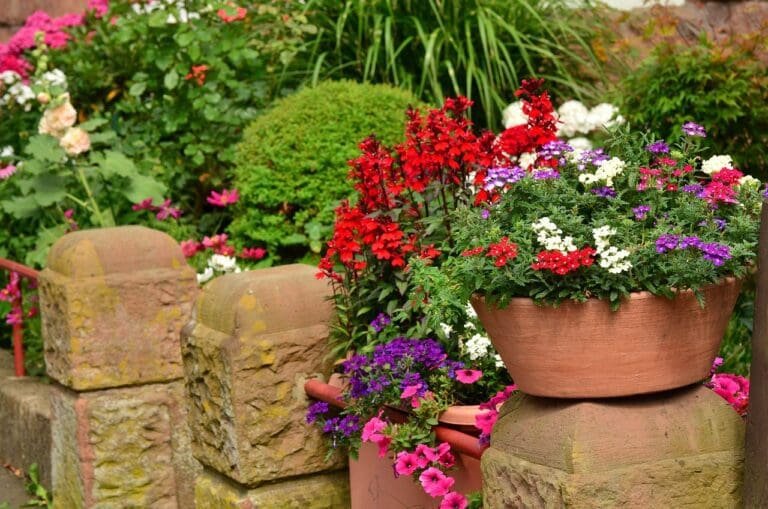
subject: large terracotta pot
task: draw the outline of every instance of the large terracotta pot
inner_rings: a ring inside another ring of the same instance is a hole
[[[472,302],[480,320],[519,389],[528,394],[547,397],[580,398],[624,396],[667,390],[698,382],[708,375],[740,290],[741,281],[728,277],[719,284],[704,288],[705,308],[701,307],[692,291],[679,292],[674,299],[655,296],[648,292],[633,293],[616,312],[611,311],[607,302],[593,299],[583,303],[568,301],[558,307],[538,306],[530,298],[513,298],[503,310],[487,304],[482,297],[474,296]]]

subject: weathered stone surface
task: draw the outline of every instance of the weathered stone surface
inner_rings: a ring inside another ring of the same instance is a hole
[[[267,481],[340,468],[343,463],[340,457],[326,463],[326,447],[319,432],[306,424],[304,419],[308,401],[303,389],[304,382],[309,375],[330,373],[330,360],[327,356],[328,322],[332,313],[326,283],[315,280],[312,266],[292,265],[223,276],[206,285],[196,307],[196,316],[181,335],[194,453],[198,460],[244,485],[254,486]]]
[[[178,379],[183,375],[179,341],[179,332],[188,319],[197,290],[195,273],[186,263],[178,244],[164,233],[142,227],[129,226],[76,232],[63,236],[52,248],[48,258],[48,267],[40,274],[40,299],[47,374],[64,385],[79,390],[97,389]]]
[[[14,466],[26,470],[33,463],[37,464],[42,484],[50,489],[51,483],[51,436],[50,385],[32,377],[18,378],[13,375],[13,357],[9,352],[0,350],[0,434],[0,464],[8,462]],[[4,499],[0,491],[0,501]]]
[[[195,500],[197,508],[214,509],[337,509],[349,507],[349,482],[345,471],[311,475],[305,477],[288,479],[272,484],[266,484],[251,490],[240,486],[213,473],[206,472],[198,477],[195,488]]]
[[[491,447],[483,456],[484,498],[489,507],[568,508],[619,507],[731,508],[740,507],[743,466],[744,422],[719,396],[701,385],[665,393],[640,397],[584,401],[560,400],[520,395],[506,403],[492,434]]]
[[[52,390],[53,440],[53,478],[54,506],[58,508],[163,508],[194,507],[193,477],[199,472],[189,451],[188,431],[183,403],[183,385],[177,382],[91,392],[79,394],[58,386]]]

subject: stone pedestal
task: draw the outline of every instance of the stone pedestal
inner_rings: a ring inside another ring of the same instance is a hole
[[[51,248],[46,269],[40,275],[40,302],[47,374],[57,383],[52,392],[52,478],[55,508],[144,507],[162,508],[193,507],[193,481],[200,467],[191,454],[183,389],[180,332],[189,317],[197,290],[195,273],[186,263],[179,245],[165,233],[134,226],[69,233]]]
[[[740,507],[743,464],[744,423],[735,411],[721,398],[705,387],[697,385],[653,395],[585,401],[541,398],[518,394],[504,405],[491,438],[491,446],[482,457],[485,504],[493,508],[647,508],[651,507],[730,508]]]
[[[332,359],[327,354],[329,323],[332,313],[328,286],[314,277],[315,269],[305,265],[291,265],[227,275],[216,279],[205,286],[197,302],[193,319],[185,328],[181,338],[194,456],[213,473],[198,478],[196,492],[197,507],[341,507],[345,504],[327,505],[333,501],[348,500],[348,486],[345,478],[327,475],[344,467],[344,458],[337,454],[327,459],[327,446],[319,431],[305,422],[308,399],[302,387],[308,377],[330,375]],[[251,502],[237,505],[236,500]]]

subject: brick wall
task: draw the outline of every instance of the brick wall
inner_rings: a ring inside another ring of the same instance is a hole
[[[42,10],[47,12],[52,16],[58,16],[69,13],[74,13],[83,11],[89,0],[0,0],[0,42],[4,42],[8,40],[13,33],[23,24],[25,19],[32,13],[38,10]]]

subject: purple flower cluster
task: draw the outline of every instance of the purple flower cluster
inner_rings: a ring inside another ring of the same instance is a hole
[[[701,137],[706,137],[706,132],[704,127],[691,121],[684,123],[682,127],[682,131],[688,136]]]
[[[323,426],[323,432],[327,434],[340,434],[345,437],[349,437],[356,433],[360,428],[359,416],[352,414],[341,417],[333,417],[326,420]]]
[[[646,150],[654,154],[664,154],[669,153],[670,147],[663,141],[656,141],[646,146]]]
[[[632,211],[636,220],[640,221],[645,219],[647,215],[650,211],[651,207],[647,205],[641,205],[633,208]]]
[[[610,159],[610,157],[601,147],[596,149],[583,151],[579,157],[577,167],[580,172],[586,170],[588,163],[594,166],[598,166]]]
[[[525,170],[518,166],[512,167],[493,167],[488,169],[488,173],[484,181],[483,187],[486,191],[490,191],[496,188],[501,188],[509,184],[513,184],[524,178],[526,174]]]
[[[321,416],[325,414],[329,411],[329,406],[327,402],[318,401],[309,406],[306,417],[306,423],[310,424],[314,423]]]
[[[670,234],[663,234],[656,241],[656,251],[659,253],[665,253],[669,251],[678,249],[683,250],[690,248],[698,249],[702,253],[702,257],[716,266],[722,266],[726,261],[732,257],[730,249],[727,245],[715,242],[706,243],[696,236],[688,236],[682,237],[678,235]]]
[[[682,187],[683,192],[695,194],[698,197],[703,197],[704,187],[700,184],[690,184]]]
[[[543,145],[538,151],[538,155],[542,158],[547,160],[556,159],[559,166],[564,166],[566,163],[565,153],[574,151],[573,147],[566,142],[561,140],[553,140]]]
[[[415,375],[419,376],[418,380],[423,380],[423,375],[430,371],[445,368],[452,379],[455,375],[455,370],[464,367],[462,363],[449,360],[442,347],[435,341],[431,339],[417,339],[397,338],[386,344],[376,346],[371,355],[357,355],[344,362],[342,366],[344,373],[348,375],[350,386],[350,394],[352,398],[359,398],[377,393],[392,385],[393,381],[413,380]],[[428,389],[424,383],[424,391]]]
[[[370,324],[376,333],[380,333],[387,325],[391,324],[391,318],[387,315],[383,313],[379,313],[376,317]]]
[[[532,172],[532,177],[536,180],[547,180],[556,179],[560,178],[560,174],[557,170],[550,168],[543,168],[541,169],[537,169]]]
[[[617,195],[616,191],[612,188],[607,186],[602,187],[590,189],[592,193],[600,197],[610,199],[615,198]]]

